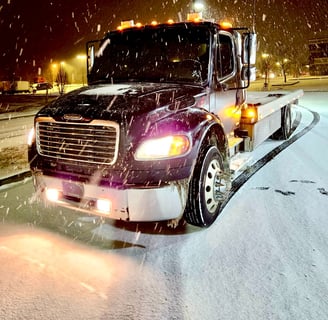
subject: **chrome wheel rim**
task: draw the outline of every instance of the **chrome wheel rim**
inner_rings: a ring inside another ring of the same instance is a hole
[[[208,166],[206,174],[204,178],[204,195],[206,207],[208,211],[212,214],[214,214],[223,201],[227,190],[227,185],[223,177],[223,172],[221,168],[219,160],[213,159]]]

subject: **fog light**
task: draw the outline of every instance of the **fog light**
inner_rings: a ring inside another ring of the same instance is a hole
[[[54,189],[48,188],[50,189],[46,189],[45,194],[46,192],[46,197],[49,201],[53,201],[54,202],[58,201],[60,196],[60,192],[56,189]]]
[[[111,201],[106,199],[98,199],[96,202],[96,204],[97,210],[101,211],[101,212],[109,214],[111,210]]]

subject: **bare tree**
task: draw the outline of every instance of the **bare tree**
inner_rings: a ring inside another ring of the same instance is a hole
[[[289,61],[290,63],[289,59],[285,58],[277,62],[277,64],[280,68],[284,79],[284,83],[288,82],[287,81],[287,71],[289,67]]]
[[[269,88],[269,80],[270,72],[272,69],[272,57],[270,54],[264,53],[263,53],[258,63],[259,64],[259,68],[264,76],[264,85],[263,89],[266,90]]]
[[[61,95],[63,94],[65,89],[65,85],[67,84],[67,78],[68,78],[67,74],[62,65],[61,65],[58,72],[56,79],[57,84],[60,96]]]

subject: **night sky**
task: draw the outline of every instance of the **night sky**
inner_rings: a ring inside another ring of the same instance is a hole
[[[184,19],[191,8],[191,1],[173,0],[154,1],[150,0],[145,1],[75,0],[0,0],[0,80],[11,79],[15,76],[30,79],[37,74],[39,67],[42,71],[47,69],[51,63],[73,58],[78,54],[85,53],[85,41],[101,38],[107,30],[115,29],[119,24],[121,20],[133,19],[137,22],[147,23],[154,19],[160,22],[164,22],[171,18],[177,21]],[[288,56],[303,63],[307,63],[307,41],[328,29],[328,0],[256,0],[255,19],[259,42],[259,52],[269,51],[274,55]],[[207,11],[203,15],[207,18],[213,18],[217,20],[228,19],[236,26],[252,27],[253,7],[253,1],[241,0],[226,1],[222,0],[206,0]]]

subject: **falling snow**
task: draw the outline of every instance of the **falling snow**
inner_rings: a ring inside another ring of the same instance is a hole
[[[314,120],[310,110],[320,114],[320,121],[307,133],[291,145],[248,180],[229,202],[215,223],[209,229],[200,229],[185,225],[173,231],[161,223],[140,224],[105,221],[101,218],[79,215],[64,209],[39,205],[34,197],[31,179],[0,187],[0,294],[2,298],[0,312],[0,318],[11,319],[91,319],[217,319],[290,319],[311,320],[324,319],[328,311],[327,299],[328,291],[328,239],[326,228],[328,221],[326,210],[328,198],[327,143],[327,92],[312,92],[321,89],[318,85],[300,99],[300,105],[305,107],[298,130],[305,128]]]
[[[185,225],[172,232],[163,223],[145,224],[128,224],[79,215],[67,210],[50,207],[45,208],[36,202],[31,178],[0,187],[0,294],[1,298],[0,319],[176,319],[292,319],[309,320],[326,319],[328,312],[328,265],[327,206],[328,196],[327,146],[328,136],[327,87],[324,92],[307,92],[299,103],[304,106],[300,130],[313,121],[311,110],[320,114],[320,121],[315,127],[265,166],[243,185],[226,206],[222,214],[209,229],[199,229]],[[154,19],[165,21],[172,17],[175,21],[184,21],[191,2],[178,0],[142,3],[135,1],[110,2],[103,0],[85,1],[7,1],[0,5],[0,79],[29,78],[48,68],[50,63],[71,58],[84,51],[86,41],[102,37],[108,30],[115,29],[121,20],[132,19],[146,23]],[[235,0],[230,3],[224,0],[207,1],[204,17],[231,21],[234,25],[251,27],[254,23],[258,34],[259,50],[278,56],[286,55],[303,64],[308,62],[308,40],[327,31],[328,9],[327,0],[307,1],[257,1],[257,7],[253,9],[253,1]],[[3,145],[5,139],[1,139],[1,177],[9,175],[3,168],[9,166],[17,171],[26,169],[15,156],[27,153],[16,146],[9,150],[13,159],[3,159],[3,150],[13,147]],[[18,130],[26,130],[19,124]]]

